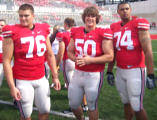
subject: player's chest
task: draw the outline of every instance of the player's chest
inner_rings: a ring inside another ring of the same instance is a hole
[[[77,33],[75,36],[75,45],[78,45],[79,43],[79,47],[80,46],[84,47],[82,46],[94,45],[98,46],[101,45],[102,40],[101,39],[99,35],[95,32],[87,33],[81,32],[83,33]]]
[[[27,30],[23,29],[23,30],[16,31],[18,32],[14,35],[14,43],[20,45],[18,46],[27,47],[31,45],[32,47],[32,45],[36,45],[41,42],[41,43],[45,43],[46,41],[46,35],[44,31],[40,30],[33,30],[35,31]]]
[[[117,50],[121,49],[119,48],[129,50],[133,50],[138,47],[140,46],[139,40],[138,37],[138,33],[137,29],[133,26],[131,25],[127,25],[129,26],[118,27],[113,31],[113,35],[114,47],[118,49]]]
[[[15,53],[18,53],[22,55],[26,56],[26,58],[32,58],[34,56],[39,55],[37,56],[42,56],[46,50],[46,34],[42,31],[25,31],[25,34],[24,31],[19,31],[19,33],[15,34],[17,35],[13,37],[15,37],[14,42]]]

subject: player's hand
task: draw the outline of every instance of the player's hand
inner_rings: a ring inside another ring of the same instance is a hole
[[[109,85],[114,86],[115,82],[114,81],[114,76],[113,72],[107,72],[107,81]]]
[[[57,78],[53,78],[53,85],[54,83],[53,87],[51,84],[51,88],[52,86],[55,90],[59,91],[61,89],[61,85],[59,79]]]
[[[148,89],[152,89],[156,87],[154,74],[148,74],[146,81],[146,86]]]
[[[11,88],[10,91],[11,95],[14,99],[18,101],[21,100],[21,96],[20,92],[18,88],[14,87],[15,88]]]
[[[89,62],[91,58],[90,56],[84,55],[81,57],[77,57],[76,60],[76,64],[80,67],[84,66],[85,65],[90,64],[90,62]]]

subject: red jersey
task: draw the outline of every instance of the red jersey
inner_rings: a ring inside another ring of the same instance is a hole
[[[0,35],[0,63],[4,62],[2,60],[2,52],[3,54],[2,47],[3,37],[4,36]]]
[[[145,67],[145,57],[140,43],[138,34],[139,30],[148,30],[149,28],[149,24],[147,20],[145,19],[132,17],[132,20],[123,26],[121,26],[121,23],[123,22],[120,21],[116,23],[111,24],[111,30],[113,31],[114,37],[114,47],[116,51],[116,56],[117,66],[124,69],[127,69],[141,67]]]
[[[20,24],[12,25],[7,25],[3,28],[3,32],[4,38],[7,37],[11,37],[14,43],[14,60],[13,73],[13,77],[17,79],[30,80],[34,80],[42,78],[45,74],[45,69],[44,64],[45,60],[46,44],[46,40],[49,33],[49,25],[45,23],[43,24],[36,23],[35,25],[34,23],[34,28],[35,29],[31,30],[26,27],[21,26]]]
[[[60,41],[63,41],[65,45],[65,49],[63,59],[64,60],[68,59],[67,50],[67,48],[71,38],[70,31],[60,31],[62,32],[58,32],[56,36],[56,39]]]
[[[96,28],[88,33],[86,33],[84,32],[85,28],[83,27],[75,27],[71,29],[71,36],[74,40],[75,44],[75,55],[78,56],[82,57],[83,54],[86,55],[93,57],[95,57],[103,55],[102,46],[102,42],[104,39],[111,40],[112,40],[112,31],[110,29]],[[105,66],[105,64],[91,64],[80,67],[79,66],[75,64],[75,68],[79,70],[90,72],[99,72],[103,70]]]

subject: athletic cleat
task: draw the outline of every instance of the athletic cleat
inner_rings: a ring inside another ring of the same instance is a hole
[[[64,85],[64,88],[68,89],[66,88],[68,88],[66,82]]]
[[[88,110],[88,106],[86,105],[82,105],[82,108],[84,112],[87,112]]]

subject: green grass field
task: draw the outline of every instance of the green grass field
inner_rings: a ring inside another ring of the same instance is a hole
[[[104,83],[100,93],[98,105],[99,109],[100,118],[103,120],[124,120],[123,107],[122,102],[121,104],[120,98],[117,91],[115,87],[112,87],[108,85],[105,78],[104,79]],[[51,92],[51,108],[52,110],[61,112],[66,109],[68,109],[68,103],[67,94],[67,90],[63,88],[64,84],[62,74],[60,74],[60,78],[62,85],[62,90],[58,92],[57,92],[52,89]],[[150,120],[157,120],[157,114],[156,109],[157,111],[157,104],[156,106],[157,100],[157,88],[153,90],[148,90],[146,87],[145,91],[144,102],[144,107],[147,112],[149,119]],[[12,106],[1,104],[0,105],[0,120],[18,120],[19,118],[19,113],[17,109]],[[12,98],[10,97],[10,93],[6,82],[5,79],[2,86],[0,89],[0,100],[3,100],[12,102]],[[153,50],[154,54],[155,74],[157,77],[157,40],[153,40],[152,43]],[[70,120],[70,118],[67,118],[59,116],[54,115],[50,115],[50,119],[53,120]],[[37,120],[37,112],[33,112],[32,117],[33,120]]]

